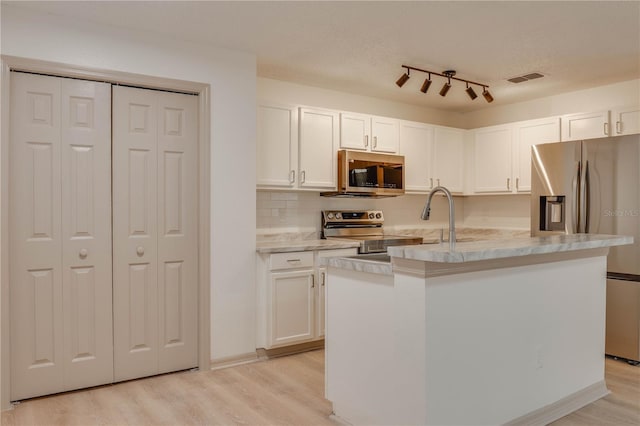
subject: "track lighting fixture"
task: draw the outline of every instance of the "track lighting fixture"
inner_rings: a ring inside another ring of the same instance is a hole
[[[440,95],[444,97],[448,92],[451,87],[451,77],[455,75],[457,73],[453,70],[448,70],[443,72],[444,76],[445,76],[449,79],[448,80],[443,86],[439,93]]]
[[[402,75],[396,82],[396,84],[400,87],[401,87],[409,80],[410,76],[410,71],[411,70],[407,69],[407,72]]]
[[[426,94],[429,88],[432,83],[431,79],[431,75],[429,72],[427,79],[426,78],[420,90],[421,92]]]
[[[444,84],[439,93],[442,97],[446,96],[451,87],[451,79],[466,83],[466,87],[465,91],[471,100],[475,100],[478,96],[475,91],[470,85],[475,85],[483,88],[482,94],[486,101],[489,103],[493,102],[494,98],[488,91],[488,85],[455,77],[457,71],[453,70],[446,70],[441,73],[439,73],[410,66],[406,65],[402,65],[402,68],[406,69],[406,73],[405,71],[395,83],[401,88],[409,79],[411,70],[423,72],[429,75],[424,81],[420,89],[421,93],[427,93],[432,83],[431,74],[447,78],[447,82]]]
[[[469,97],[473,100],[476,98],[477,98],[477,94],[475,92],[472,87],[470,87],[468,82],[467,81],[467,86],[466,90],[465,90]]]
[[[493,102],[494,98],[493,97],[487,89],[486,86],[483,86],[483,93],[482,93],[486,101],[489,103]]]

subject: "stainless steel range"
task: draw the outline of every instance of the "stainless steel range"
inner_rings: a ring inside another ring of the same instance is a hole
[[[322,212],[322,238],[329,239],[346,239],[360,241],[359,253],[375,253],[386,252],[388,246],[405,245],[413,245],[422,243],[422,237],[403,236],[385,235],[383,229],[383,223],[384,221],[383,212],[378,210],[328,210]]]

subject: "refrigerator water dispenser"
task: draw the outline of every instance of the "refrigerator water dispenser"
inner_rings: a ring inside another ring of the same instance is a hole
[[[540,196],[540,231],[565,231],[565,196]]]

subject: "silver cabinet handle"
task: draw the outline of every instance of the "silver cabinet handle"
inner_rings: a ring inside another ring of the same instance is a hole
[[[619,134],[623,133],[622,132],[622,128],[621,123],[620,121],[616,121],[616,132]]]
[[[140,246],[139,245],[136,249],[136,252],[138,256],[143,256],[145,252],[144,247]]]
[[[295,259],[288,259],[287,262],[290,263],[297,263],[301,261],[301,259],[297,258]]]
[[[377,136],[374,136],[373,139],[373,148],[376,148],[377,146]]]
[[[365,147],[368,147],[369,143],[369,136],[367,135],[365,135]]]
[[[508,178],[507,179],[507,189],[510,190],[511,190],[510,185],[510,180],[512,179]]]
[[[604,125],[604,135],[608,135],[609,133],[609,128],[608,130],[609,124],[610,123],[605,122]]]
[[[295,170],[291,170],[290,173],[290,177],[289,179],[290,183],[294,183],[295,181]]]
[[[315,286],[315,276],[313,275],[311,275],[311,284],[312,282],[311,288],[314,288]]]
[[[516,178],[516,191],[520,190],[519,189],[519,178]]]
[[[88,250],[84,248],[79,251],[79,256],[81,259],[85,259],[88,255]]]
[[[305,183],[306,179],[306,173],[304,170],[300,172],[300,183]]]
[[[437,184],[437,186],[441,186],[439,177],[437,180],[436,178]]]
[[[430,178],[430,189],[433,189],[433,178]]]
[[[322,272],[321,275],[321,286],[325,286],[325,274],[326,276],[325,272]]]

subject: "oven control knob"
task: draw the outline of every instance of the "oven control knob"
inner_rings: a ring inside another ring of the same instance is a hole
[[[327,218],[331,220],[332,219],[334,218],[334,214],[331,212],[330,211],[327,215]]]
[[[336,219],[342,219],[342,214],[339,212],[338,211],[335,215]]]
[[[368,215],[369,219],[374,219],[375,215],[373,212],[370,212]]]
[[[378,219],[381,219],[382,217],[382,216],[381,212],[377,212],[375,216],[377,220]]]

